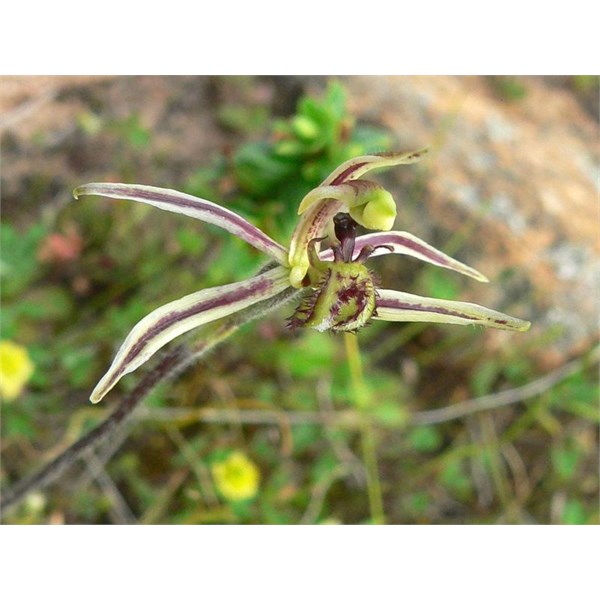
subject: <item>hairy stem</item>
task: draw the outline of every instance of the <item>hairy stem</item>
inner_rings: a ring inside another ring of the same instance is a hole
[[[187,351],[183,346],[179,346],[164,357],[156,367],[147,373],[133,390],[124,397],[114,412],[95,428],[75,442],[57,457],[31,476],[19,482],[2,496],[2,509],[4,510],[19,503],[27,494],[51,483],[80,458],[84,452],[94,447],[102,441],[107,439],[131,414],[138,405],[154,388],[160,381],[164,380],[171,371],[173,367],[186,358]]]

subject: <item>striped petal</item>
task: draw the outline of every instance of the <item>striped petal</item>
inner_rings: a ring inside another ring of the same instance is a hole
[[[392,253],[397,254],[408,255],[437,266],[453,270],[482,282],[489,282],[487,278],[476,270],[450,257],[412,234],[405,232],[391,231],[393,232],[379,232],[363,235],[356,238],[353,258],[356,258],[362,249],[369,245],[377,248],[370,256],[379,256]],[[333,260],[333,253],[330,248],[320,253],[321,260]],[[381,246],[389,246],[392,250],[387,248]]]
[[[323,181],[321,185],[338,185],[352,180],[356,180],[371,170],[379,168],[389,167],[404,164],[410,164],[419,161],[422,157],[428,153],[428,149],[426,148],[417,151],[405,152],[385,152],[353,158],[345,162],[336,169]]]
[[[379,289],[376,302],[377,320],[398,321],[449,323],[463,325],[473,324],[493,328],[516,331],[527,331],[530,327],[530,323],[475,304],[423,297],[398,291]]]
[[[309,263],[307,252],[308,244],[312,239],[320,237],[335,215],[342,210],[348,210],[353,218],[359,223],[369,229],[389,230],[393,225],[396,215],[396,205],[390,193],[377,183],[369,181],[362,180],[327,186],[322,185],[310,191],[301,202],[298,211],[301,217],[291,239],[288,260],[291,267],[290,280],[294,287],[300,287],[308,269]]]
[[[320,237],[327,226],[343,205],[342,201],[332,200],[327,202],[321,202],[313,205],[303,214],[294,231],[291,239],[288,259],[290,267],[290,283],[297,288],[301,288],[309,267],[308,250],[308,243],[312,240]]]
[[[139,322],[128,335],[118,352],[110,368],[94,389],[90,398],[93,403],[99,402],[115,385],[124,375],[135,370],[166,344],[175,338],[193,329],[246,308],[258,302],[274,296],[289,287],[288,270],[283,267],[277,267],[265,273],[242,282],[211,288],[194,293],[156,309]]]
[[[342,202],[349,207],[358,206],[369,202],[371,197],[382,193],[391,196],[381,185],[372,181],[362,180],[360,181],[351,181],[336,185],[321,185],[308,192],[300,203],[297,213],[299,216],[303,213],[311,206],[323,200],[337,200]]]
[[[183,214],[220,227],[233,234],[274,259],[280,264],[287,265],[287,250],[263,232],[242,217],[231,211],[212,202],[178,191],[150,186],[133,184],[111,183],[91,183],[79,187],[74,190],[73,194],[76,199],[85,195],[99,195],[112,198],[137,201],[154,206],[167,211]]]

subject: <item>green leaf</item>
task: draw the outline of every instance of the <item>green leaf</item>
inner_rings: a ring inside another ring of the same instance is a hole
[[[298,104],[298,114],[310,119],[312,121],[321,129],[329,124],[331,118],[326,108],[316,99],[309,97],[302,97]]]
[[[179,228],[175,234],[176,238],[180,245],[183,252],[188,255],[193,256],[199,256],[206,246],[206,241],[200,234],[197,229],[185,228]]]
[[[472,485],[471,480],[465,471],[464,465],[461,460],[452,460],[446,464],[441,474],[440,480],[445,487],[452,493],[463,500],[467,500],[471,494],[472,490]]]
[[[268,109],[264,106],[251,106],[228,104],[219,109],[218,114],[218,118],[221,124],[228,128],[246,135],[259,130],[265,126],[268,118]]]
[[[317,482],[322,479],[327,477],[330,472],[339,464],[339,459],[332,453],[326,452],[328,453],[321,454],[316,460],[311,469],[311,477],[314,482]]]
[[[492,77],[492,83],[493,87],[500,98],[510,101],[516,101],[521,100],[527,96],[527,90],[524,84],[518,79],[514,77],[503,76]]]
[[[219,269],[209,269],[203,279],[201,287],[210,287],[228,283],[252,276],[260,264],[264,263],[264,259],[262,255],[249,249],[247,244],[243,241],[235,237],[230,236],[225,238],[220,250],[218,259]]]
[[[146,315],[150,310],[149,306],[142,300],[138,298],[134,298],[121,305],[112,304],[108,309],[106,315],[106,326],[104,339],[110,340],[113,345],[115,340],[120,340],[130,331],[132,327]]]
[[[124,138],[129,145],[135,149],[139,150],[147,146],[150,140],[150,132],[142,123],[139,114],[135,113],[123,119],[116,121],[111,125],[111,129]]]
[[[315,378],[324,373],[331,371],[336,349],[336,345],[333,337],[307,330],[303,336],[286,352],[281,354],[279,362],[280,367],[292,376],[301,379],[310,379]]]
[[[188,178],[183,186],[183,191],[190,194],[203,198],[210,199],[216,199],[218,195],[217,189],[219,178],[223,176],[225,172],[225,162],[222,157],[218,157],[211,165],[196,169]]]
[[[516,356],[510,363],[504,366],[502,370],[507,379],[514,385],[520,385],[527,381],[533,369],[530,360],[522,356]]]
[[[292,118],[291,125],[294,134],[303,141],[312,142],[317,138],[320,132],[318,124],[312,119],[304,115],[297,115]]]
[[[472,376],[470,383],[471,391],[477,396],[482,396],[488,394],[492,389],[493,385],[497,378],[500,367],[498,363],[490,361],[485,361],[478,364],[474,370]]]
[[[419,452],[432,452],[436,450],[441,446],[443,440],[438,428],[431,426],[425,426],[421,427],[417,427],[410,432],[408,439],[411,446]]]
[[[321,427],[314,425],[297,425],[292,429],[292,434],[294,453],[297,455],[306,451],[319,440],[322,439],[322,431]]]
[[[402,403],[396,400],[385,398],[385,399],[376,401],[370,408],[369,412],[375,421],[384,426],[393,428],[397,428],[406,424],[409,416],[407,409]]]
[[[294,173],[295,169],[294,164],[282,158],[275,156],[269,144],[262,142],[244,144],[234,156],[234,173],[239,186],[244,190],[250,193],[259,195],[268,193],[273,186]]]
[[[597,376],[591,373],[580,372],[573,375],[564,381],[552,391],[552,405],[558,409],[565,410],[584,417],[596,422],[600,420],[600,412],[598,404],[598,387]]]
[[[24,232],[19,232],[11,225],[3,223],[0,226],[0,281],[3,297],[8,298],[16,296],[24,290],[38,274],[40,269],[37,257],[37,252],[39,244],[49,231],[44,225],[36,224]]]
[[[20,305],[20,314],[33,320],[42,321],[60,321],[71,317],[75,309],[74,301],[70,293],[63,288],[58,286],[43,286],[32,290],[26,295]]]
[[[39,389],[50,386],[52,381],[55,381],[57,369],[57,355],[60,351],[59,347],[39,342],[28,345],[28,351],[32,360],[35,365],[35,369],[29,382],[31,387]]]
[[[343,119],[346,113],[346,94],[345,90],[341,84],[337,82],[332,82],[329,86],[325,103],[330,113],[335,120],[340,121]]]
[[[553,449],[551,456],[554,469],[562,479],[567,480],[573,478],[577,470],[581,456],[581,451],[575,447],[570,448],[563,448]]]
[[[282,140],[276,144],[274,151],[276,155],[281,157],[298,160],[299,163],[306,150],[305,145],[298,141],[292,140]]]
[[[432,500],[430,496],[427,492],[421,491],[423,492],[416,492],[408,496],[407,500],[408,508],[414,515],[419,516],[425,514],[428,510],[432,504]]]
[[[92,377],[96,374],[97,368],[97,363],[94,349],[90,348],[76,348],[64,352],[61,356],[61,363],[67,373],[69,382],[72,387],[76,389],[81,389],[89,387],[94,382]]]
[[[6,440],[12,437],[17,437],[29,439],[33,439],[36,435],[37,432],[30,415],[18,411],[14,411],[3,408],[2,423],[3,434]]]
[[[561,517],[562,523],[570,525],[577,525],[586,524],[588,520],[583,506],[581,502],[574,499],[566,501]]]
[[[442,271],[435,269],[426,269],[422,274],[421,282],[426,295],[432,297],[453,300],[458,298],[460,294],[460,287],[455,278]]]

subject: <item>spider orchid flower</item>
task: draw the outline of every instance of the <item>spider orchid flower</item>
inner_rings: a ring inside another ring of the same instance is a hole
[[[322,331],[357,331],[373,318],[391,321],[420,321],[477,325],[515,331],[527,331],[529,323],[474,304],[422,297],[402,292],[377,288],[377,279],[363,264],[368,257],[391,253],[409,255],[437,266],[453,270],[483,282],[489,281],[477,271],[450,257],[408,232],[390,231],[396,216],[396,205],[390,193],[374,182],[358,179],[372,169],[416,162],[427,151],[373,154],[352,159],[342,164],[319,186],[306,195],[299,207],[300,218],[287,249],[239,215],[212,202],[178,191],[142,185],[114,183],[90,183],[73,190],[74,197],[96,195],[145,203],[161,209],[186,215],[220,227],[248,243],[279,264],[244,281],[197,291],[156,309],[140,321],[125,339],[108,370],[92,392],[90,400],[96,404],[113,388],[122,377],[138,368],[167,343],[193,329],[222,318],[274,297],[289,288],[306,288],[308,292],[289,321],[291,327],[307,326]],[[319,246],[333,221],[337,240],[331,247],[321,251]],[[356,224],[378,232],[355,237]]]

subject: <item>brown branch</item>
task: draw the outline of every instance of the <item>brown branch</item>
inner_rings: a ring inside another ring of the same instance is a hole
[[[482,411],[492,410],[520,402],[536,396],[547,391],[571,375],[578,371],[587,364],[598,362],[600,352],[598,347],[591,352],[587,358],[579,359],[570,362],[540,378],[523,386],[469,400],[442,408],[414,413],[410,418],[411,425],[427,425],[436,424],[458,419]]]
[[[243,410],[224,409],[209,407],[197,408],[154,408],[141,410],[136,418],[143,421],[168,422],[178,421],[184,422],[226,423],[237,422],[245,424],[279,425],[283,419],[292,426],[304,424],[310,424],[341,427],[356,429],[359,425],[359,417],[353,409],[338,411],[284,411],[271,409]],[[469,400],[439,409],[416,412],[409,416],[407,426],[435,424],[462,418],[479,412],[492,410],[528,400],[553,388],[568,377],[589,365],[595,364],[600,359],[600,349],[596,349],[586,357],[572,361],[553,371],[523,386]]]

